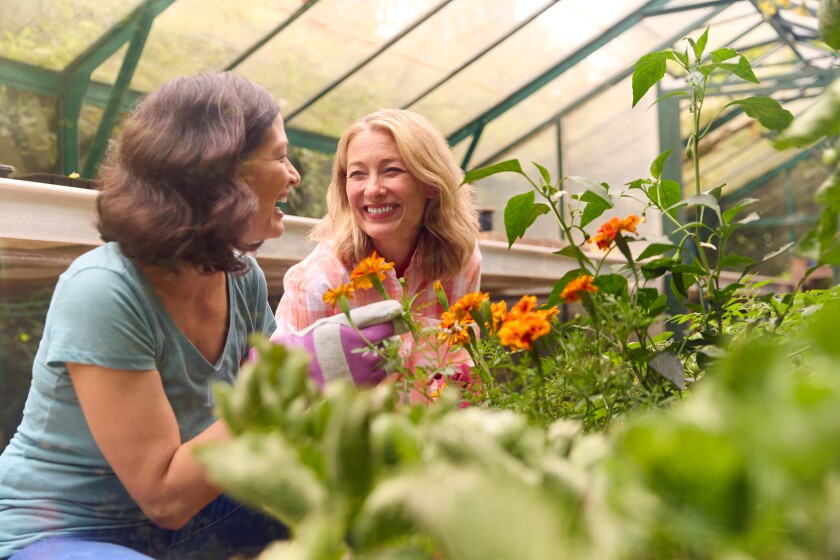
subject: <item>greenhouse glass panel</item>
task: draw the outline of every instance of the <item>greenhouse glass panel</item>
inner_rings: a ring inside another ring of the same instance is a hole
[[[492,230],[497,238],[505,241],[504,208],[512,196],[532,191],[531,185],[520,175],[512,173],[501,173],[484,179],[476,184],[478,205],[486,210],[493,209],[493,225]],[[539,172],[530,162],[537,162],[548,170],[554,179],[560,175],[557,145],[557,134],[555,126],[549,128],[507,154],[505,159],[519,159],[523,169],[534,181],[538,182]],[[529,229],[526,236],[529,240],[547,242],[560,243],[559,228],[555,216],[545,215],[539,217]]]
[[[343,126],[359,116],[384,107],[399,107],[410,105],[415,100],[520,24],[558,1],[534,0],[468,0],[451,3],[396,43],[295,119],[295,125],[302,128],[317,129],[326,134],[339,135]],[[358,100],[360,104],[347,104],[346,99]],[[325,124],[332,124],[334,128],[321,128]]]
[[[647,18],[581,61],[572,68],[486,126],[473,159],[477,162],[484,162],[512,139],[521,137],[539,123],[543,122],[572,105],[588,98],[599,86],[630,67],[643,55],[660,48],[671,39],[676,31],[691,26],[699,19],[711,13],[711,9],[705,9]],[[632,88],[628,86],[622,104],[629,108],[632,101]]]
[[[741,114],[708,134],[701,143],[701,153],[700,164],[703,182],[700,189],[705,190],[725,184],[724,195],[730,195],[746,184],[787,161],[795,155],[794,151],[779,151],[774,148],[766,130],[753,120]],[[688,178],[693,177],[693,165],[690,160],[685,160],[683,170],[685,194],[695,194]],[[796,116],[814,101],[809,99],[798,99],[783,104]],[[788,92],[793,95],[798,92]]]
[[[237,71],[265,85],[279,97],[284,114],[290,116],[335,81],[373,54],[394,36],[414,25],[416,21],[440,4],[440,0],[419,0],[412,2],[381,2],[377,0],[321,0],[287,28],[238,66]],[[350,106],[363,103],[363,99],[348,97],[342,102]]]
[[[628,93],[631,89],[631,79],[628,78],[569,114],[562,121],[563,139],[563,172],[566,176],[583,177],[594,183],[607,182],[614,194],[626,189],[626,183],[642,177],[648,177],[650,164],[659,153],[658,125],[655,111],[646,111],[638,107],[634,109],[628,99]],[[586,229],[593,233],[601,223],[614,216],[625,216],[630,213],[640,213],[639,205],[628,200],[623,200]],[[662,230],[659,216],[647,215],[647,221],[638,228],[643,234],[655,237]],[[564,189],[573,193],[583,192],[585,185],[580,182],[568,180]]]
[[[524,85],[532,79],[585,44],[601,35],[609,27],[645,3],[643,0],[615,0],[613,10],[603,10],[589,0],[563,0],[509,39],[424,99],[409,108],[425,115],[447,133],[452,132]]]
[[[766,24],[758,25],[758,26],[728,46],[740,52],[743,52],[755,46],[779,41],[779,36],[772,27]],[[756,15],[755,23],[761,23],[763,20],[760,15]]]
[[[114,0],[106,2],[99,0],[27,0],[24,8],[22,0],[0,0],[0,16],[3,32],[0,36],[0,53],[6,58],[53,70],[61,70],[87,49],[103,34],[140,4],[142,0]]]
[[[302,0],[260,0],[243,3],[236,0],[214,0],[210,10],[206,0],[176,0],[154,20],[141,57],[131,83],[133,89],[145,92],[176,76],[189,75],[210,69],[219,70],[223,69],[240,54],[248,49],[254,42],[286,19],[300,7]],[[115,55],[100,67],[94,75],[94,79],[108,83],[114,83],[123,57]],[[173,53],[183,53],[174,57]]]

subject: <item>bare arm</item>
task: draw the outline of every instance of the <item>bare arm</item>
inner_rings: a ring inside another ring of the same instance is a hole
[[[88,364],[66,363],[84,414],[96,443],[124,486],[146,515],[156,524],[168,529],[178,529],[184,525],[207,504],[222,492],[207,480],[202,466],[193,459],[192,451],[197,445],[214,441],[222,441],[230,437],[227,426],[218,420],[189,442],[181,441],[175,414],[165,394],[159,372],[155,370],[139,371],[116,370]]]

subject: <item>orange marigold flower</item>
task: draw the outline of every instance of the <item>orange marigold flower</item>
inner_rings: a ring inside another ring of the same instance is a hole
[[[546,316],[546,313],[532,313],[517,319],[513,319],[506,321],[498,331],[500,343],[515,350],[524,349],[529,351],[532,347],[534,341],[551,331],[550,322]]]
[[[496,332],[501,326],[507,316],[507,302],[501,299],[499,302],[491,304],[491,321],[486,325],[491,331]]]
[[[336,306],[338,303],[340,296],[344,296],[348,299],[352,299],[355,289],[352,284],[345,284],[339,286],[336,288],[328,290],[323,296],[323,301],[331,305]]]
[[[501,344],[516,350],[521,349],[531,349],[534,341],[551,331],[550,320],[559,314],[557,307],[541,310],[536,309],[537,297],[525,295],[520,300],[507,314],[502,324],[498,329],[498,333]]]
[[[362,260],[358,266],[353,270],[350,277],[352,283],[356,289],[368,289],[373,287],[372,277],[378,278],[379,282],[385,279],[385,271],[390,270],[394,268],[394,263],[390,262],[386,262],[384,258],[378,256],[377,251],[373,251],[370,256]]]
[[[519,319],[531,313],[533,313],[536,308],[536,304],[537,300],[536,296],[524,295],[513,307],[507,315],[505,319],[506,321],[510,320]]]
[[[453,309],[457,308],[462,309],[464,313],[468,314],[472,311],[479,311],[483,302],[489,298],[489,293],[473,292],[465,295],[453,306]]]
[[[438,339],[451,345],[465,345],[470,341],[470,337],[469,333],[470,325],[475,323],[473,317],[461,307],[453,307],[448,311],[444,312],[441,316],[442,321],[440,327],[442,332],[438,335]]]
[[[566,303],[570,303],[580,300],[580,292],[595,292],[599,291],[598,287],[593,284],[594,278],[588,275],[583,275],[569,282],[562,291],[560,297],[566,301]]]
[[[605,250],[609,249],[618,234],[622,232],[637,233],[636,228],[640,221],[639,217],[635,215],[630,215],[623,219],[615,217],[601,225],[597,233],[588,240],[590,242],[595,242],[600,249]]]

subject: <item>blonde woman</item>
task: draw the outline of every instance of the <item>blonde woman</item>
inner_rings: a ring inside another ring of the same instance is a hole
[[[328,213],[309,236],[319,244],[312,253],[288,271],[284,279],[284,293],[276,312],[279,333],[303,329],[319,319],[340,313],[340,309],[324,301],[324,296],[330,289],[349,283],[352,270],[375,252],[387,262],[395,263],[393,269],[385,271],[384,288],[390,299],[400,299],[404,294],[416,298],[413,309],[421,316],[438,320],[443,311],[436,297],[434,283],[439,280],[451,303],[479,289],[481,258],[477,245],[479,226],[473,186],[461,184],[464,176],[441,133],[422,116],[406,110],[384,109],[360,118],[345,131],[339,141],[327,196]],[[383,297],[373,289],[355,292],[349,303],[354,308],[380,301]]]

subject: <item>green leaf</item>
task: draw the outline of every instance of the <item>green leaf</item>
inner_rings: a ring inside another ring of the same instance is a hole
[[[587,274],[586,270],[578,268],[579,269],[574,269],[568,272],[559,280],[554,284],[547,300],[546,306],[550,307],[557,305],[562,302],[560,295],[569,282],[583,275]]]
[[[744,208],[758,201],[758,199],[752,198],[745,198],[740,200],[732,207],[723,212],[721,216],[722,223],[726,224],[730,223],[733,218]]]
[[[821,214],[820,218],[813,230],[815,237],[818,242],[816,251],[818,255],[826,250],[833,240],[838,228],[838,215],[836,211],[830,208],[826,208]]]
[[[651,184],[651,181],[647,179],[638,179],[625,184],[630,189],[643,189],[644,186]]]
[[[739,60],[736,64],[726,63],[721,63],[716,66],[721,69],[733,74],[746,81],[754,83],[759,83],[758,79],[755,75],[749,62],[744,56],[741,56]]]
[[[661,173],[665,162],[671,153],[673,149],[669,149],[659,155],[652,163],[650,167],[650,171],[653,178],[660,179]]]
[[[633,101],[632,106],[635,107],[638,102],[648,91],[652,87],[660,80],[664,77],[666,70],[666,61],[672,53],[659,52],[655,52],[642,56],[636,63],[632,77]]]
[[[554,252],[553,254],[574,258],[576,260],[581,260],[586,263],[591,264],[591,260],[589,258],[581,249],[581,248],[574,244],[570,244],[562,249]]]
[[[524,176],[525,175],[518,160],[512,159],[488,166],[469,171],[465,176],[461,184],[472,183],[495,174],[503,172],[514,172]]]
[[[510,248],[517,239],[523,237],[528,228],[532,225],[538,216],[548,213],[550,209],[546,204],[534,204],[535,196],[534,191],[530,191],[511,198],[505,208],[504,215],[504,221]]]
[[[722,62],[729,59],[736,57],[739,53],[735,50],[730,48],[720,48],[710,53],[711,59],[715,62]]]
[[[620,296],[627,294],[628,284],[626,277],[616,274],[598,275],[593,282],[595,286],[597,286],[602,293]]]
[[[268,433],[244,433],[229,441],[204,445],[196,449],[196,456],[206,469],[210,480],[222,486],[233,497],[258,509],[262,508],[293,528],[310,515],[321,509],[327,501],[327,491],[313,473],[301,463],[297,450],[278,430]]]
[[[678,357],[674,354],[669,352],[659,352],[648,364],[656,371],[665,378],[671,381],[682,391],[685,387],[685,371],[682,363]]]
[[[634,262],[633,257],[628,245],[628,238],[620,233],[615,235],[614,242],[615,240],[616,245],[627,260],[627,261],[632,266]]]
[[[720,261],[720,266],[725,267],[731,268],[735,268],[743,266],[748,266],[756,264],[755,260],[751,258],[743,256],[732,254],[723,257]]]
[[[584,227],[599,217],[607,210],[612,208],[613,204],[595,191],[591,190],[586,190],[580,197],[581,201],[586,202],[586,206],[581,217],[580,227]]]
[[[786,251],[790,248],[795,245],[795,242],[789,242],[781,247],[777,250],[767,254],[762,260],[762,262],[766,261],[773,258]]]
[[[644,264],[641,266],[641,270],[645,278],[649,280],[661,276],[671,269],[676,263],[672,258],[659,258]]]
[[[551,178],[550,174],[546,168],[536,162],[532,162],[538,169],[541,175],[545,185],[551,186],[552,184]]]
[[[820,95],[814,103],[799,115],[787,129],[782,132],[774,145],[779,149],[783,149],[791,147],[803,147],[827,136],[834,136],[840,134],[840,121],[837,117],[840,112],[840,78],[833,81]]]
[[[637,260],[643,260],[655,256],[663,254],[671,250],[679,248],[677,246],[669,244],[663,244],[651,243],[645,248],[639,256]]]
[[[688,57],[688,53],[687,48],[683,54],[675,50],[671,50],[672,53],[677,61],[681,64],[683,68],[687,70],[690,64],[689,58]]]
[[[793,120],[793,114],[785,109],[774,99],[767,97],[754,97],[746,99],[733,101],[725,106],[736,105],[740,105],[747,115],[757,120],[765,127],[771,130],[780,131],[790,125]]]
[[[721,214],[718,202],[714,196],[707,194],[700,194],[698,195],[694,195],[682,200],[678,203],[677,207],[686,206],[703,206],[711,209],[715,212],[719,219],[721,218]]]
[[[706,47],[708,41],[709,27],[707,27],[695,44],[690,38],[689,41],[693,49],[697,61],[701,59]]]
[[[836,50],[840,50],[840,2],[837,0],[821,0],[818,11],[818,26],[820,34],[824,42],[832,48]]]
[[[840,239],[833,239],[831,244],[820,254],[818,264],[823,265],[831,265],[833,266],[840,265]]]
[[[675,181],[666,179],[659,182],[659,184],[653,186],[647,191],[649,199],[655,204],[661,208],[666,209],[672,208],[680,202],[682,194],[682,189],[679,183]],[[678,217],[676,209],[668,210],[668,213],[674,218]]]

